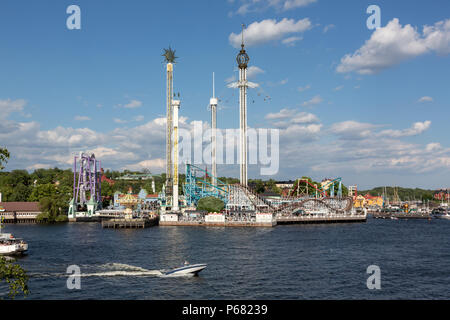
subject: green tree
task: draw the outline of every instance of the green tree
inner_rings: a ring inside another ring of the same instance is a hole
[[[56,186],[50,183],[39,185],[35,187],[34,187],[28,200],[32,202],[36,201],[40,201],[40,199],[45,198],[50,198],[54,197],[57,192],[56,190]]]
[[[199,210],[210,212],[219,212],[223,210],[224,206],[224,202],[221,200],[215,197],[207,197],[200,199],[198,203],[197,208]]]
[[[28,282],[28,277],[25,270],[21,266],[8,262],[4,257],[0,257],[0,282],[6,282],[9,288],[8,296],[12,299],[21,292],[26,296],[29,292],[27,284]],[[0,170],[4,169],[3,164],[9,159],[10,155],[7,149],[0,148]]]
[[[40,199],[39,204],[42,213],[36,218],[39,223],[48,223],[63,222],[67,222],[68,220],[66,213],[67,211],[67,202],[65,198],[60,195],[57,195],[53,197],[45,197]]]
[[[7,197],[8,201],[15,202],[26,202],[28,199],[31,193],[31,188],[21,183],[17,185],[12,189],[12,193]]]
[[[5,259],[4,257],[0,257],[0,282],[6,282],[9,288],[9,292],[8,294],[9,298],[14,299],[21,291],[25,297],[29,294],[28,284],[28,277],[25,270],[20,266],[16,264],[13,264]]]
[[[3,170],[4,168],[3,164],[7,162],[10,157],[10,155],[9,151],[5,148],[0,148],[0,170]]]

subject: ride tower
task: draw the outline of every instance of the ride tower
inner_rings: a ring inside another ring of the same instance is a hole
[[[167,209],[170,209],[172,205],[173,187],[173,179],[172,168],[173,164],[172,157],[173,143],[172,145],[173,125],[173,107],[172,103],[173,97],[173,67],[176,62],[177,57],[175,55],[175,51],[169,45],[169,48],[164,50],[163,56],[166,63],[166,95],[167,99],[166,112],[166,174],[165,190],[166,202]]]
[[[90,217],[94,215],[96,210],[102,208],[101,187],[101,166],[99,161],[97,161],[94,154],[79,153],[80,155],[74,157],[74,165],[73,170],[74,174],[73,193],[73,197],[69,204],[68,218],[76,218],[78,213],[83,216]],[[79,166],[77,171],[77,159]]]
[[[240,113],[240,184],[244,186],[248,186],[248,176],[247,171],[248,167],[247,162],[248,157],[247,134],[247,91],[248,87],[247,74],[247,69],[248,63],[250,59],[245,49],[244,40],[244,29],[245,25],[242,25],[242,40],[241,49],[236,59],[239,69],[239,80],[238,85],[240,93],[239,97]]]
[[[178,155],[179,151],[178,146],[178,127],[179,109],[181,104],[180,100],[172,100],[173,112],[173,128],[174,160],[173,183],[173,195],[172,211],[177,212],[179,211],[179,178],[178,161],[179,163]],[[179,98],[179,93],[178,96]]]
[[[214,72],[213,75],[213,94],[211,100],[210,98],[211,118],[211,127],[212,131],[211,138],[211,147],[212,179],[212,184],[216,186],[217,182],[215,178],[217,177],[217,161],[216,157],[217,141],[216,142],[217,136],[217,112],[218,100],[215,96],[215,89]]]

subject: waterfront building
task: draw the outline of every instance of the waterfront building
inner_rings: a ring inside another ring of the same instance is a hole
[[[354,197],[354,207],[357,208],[363,208],[368,207],[366,208],[380,207],[380,208],[384,206],[384,201],[383,197],[377,196],[373,196],[369,194],[365,194],[367,195],[359,195]]]
[[[6,223],[29,223],[36,222],[36,218],[41,212],[39,205],[39,202],[0,202],[0,218]]]
[[[434,193],[433,197],[435,200],[444,201],[450,201],[450,194],[448,189],[443,189],[445,190],[438,190]]]
[[[124,194],[118,191],[115,192],[114,197],[114,208],[117,209],[124,209],[124,207],[120,204],[122,199],[126,196],[129,195],[135,199],[139,202],[139,204],[149,207],[153,207],[157,205],[159,198],[158,194],[149,194],[145,189],[141,189],[139,193],[137,194]]]
[[[295,181],[290,180],[288,181],[281,181],[276,183],[276,187],[280,188],[281,189],[292,189],[294,186]]]

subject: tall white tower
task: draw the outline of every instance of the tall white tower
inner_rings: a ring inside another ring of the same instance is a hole
[[[173,108],[172,104],[173,86],[173,67],[176,62],[177,58],[173,49],[169,45],[169,48],[164,50],[163,56],[165,60],[167,69],[167,80],[166,78],[167,84],[166,83],[167,93],[167,104],[166,117],[167,121],[166,126],[166,181],[165,186],[166,202],[166,206],[170,208],[171,206],[173,190],[172,189],[173,185],[172,168],[173,164],[172,159],[172,150],[173,146],[172,141],[173,119]]]
[[[174,168],[173,173],[173,196],[172,211],[179,212],[178,200],[179,188],[178,157],[178,119],[180,104],[181,104],[179,100],[172,100],[173,112],[173,146],[174,150],[173,163]]]
[[[167,104],[166,117],[167,121],[166,126],[166,197],[166,201],[170,202],[172,194],[173,179],[172,174],[172,141],[173,119],[173,106],[172,102],[173,86],[173,64],[169,62],[167,65]],[[166,203],[170,206],[172,204]]]
[[[214,73],[213,74],[213,95],[211,99],[210,98],[211,116],[211,126],[212,130],[211,141],[211,148],[212,170],[212,176],[216,178],[217,176],[216,151],[217,145],[216,138],[217,122],[216,124],[217,118],[217,113],[216,115],[217,110],[218,100],[215,96],[215,92]],[[212,181],[212,185],[216,185],[217,181]]]
[[[249,60],[250,60],[244,48],[244,25],[242,25],[242,40],[241,49],[239,53],[236,58],[239,69],[239,80],[238,85],[240,92],[239,103],[240,101],[240,181],[241,185],[246,186],[248,185],[247,164],[248,154],[247,137],[247,90],[248,86],[247,77],[247,68]]]

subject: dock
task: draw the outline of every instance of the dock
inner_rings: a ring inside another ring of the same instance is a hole
[[[153,217],[155,218],[139,219],[118,219],[102,220],[102,227],[104,228],[121,229],[142,229],[154,226],[158,224],[158,217]]]
[[[289,217],[277,217],[277,224],[281,225],[296,224],[317,224],[340,223],[359,223],[367,221],[367,216],[363,215],[359,216],[339,216],[321,217],[315,216],[307,217],[309,216]]]
[[[277,224],[275,220],[271,222],[242,221],[234,221],[216,222],[194,221],[160,221],[158,226],[188,226],[211,227],[275,227]]]
[[[416,214],[398,213],[378,212],[376,213],[371,213],[372,217],[378,219],[432,219],[432,218],[431,214]]]

